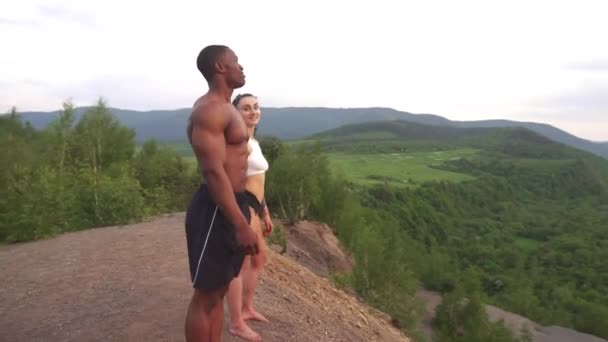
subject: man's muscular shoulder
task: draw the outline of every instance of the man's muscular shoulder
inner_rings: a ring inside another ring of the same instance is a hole
[[[232,105],[228,103],[210,99],[202,99],[197,102],[192,110],[191,121],[194,126],[201,125],[213,130],[221,128],[226,128],[232,117]]]

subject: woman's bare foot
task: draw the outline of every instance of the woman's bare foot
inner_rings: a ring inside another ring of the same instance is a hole
[[[244,323],[234,326],[230,326],[228,330],[231,335],[239,337],[247,341],[254,342],[261,342],[262,340],[261,336],[250,328],[248,325]]]
[[[243,320],[253,320],[261,322],[267,323],[270,321],[267,319],[261,314],[253,309],[247,310],[249,309],[244,309],[243,308],[242,313]]]

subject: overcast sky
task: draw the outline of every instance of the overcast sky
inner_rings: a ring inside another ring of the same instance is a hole
[[[19,0],[0,3],[0,111],[7,112],[13,104],[20,110],[59,110],[63,101],[71,97],[76,105],[91,105],[100,96],[106,97],[110,106],[138,110],[187,108],[208,88],[195,66],[196,55],[205,44],[228,44],[238,55],[247,75],[247,83],[242,90],[258,94],[263,106],[321,106],[344,107],[381,106],[417,113],[433,113],[455,120],[494,119],[500,118],[549,123],[586,139],[608,141],[608,1],[486,1],[329,1],[246,1],[152,1],[114,0]]]

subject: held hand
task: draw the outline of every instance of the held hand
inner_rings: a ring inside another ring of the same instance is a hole
[[[273,229],[273,224],[270,216],[266,210],[266,212],[264,216],[264,218],[266,229],[263,233],[264,237],[268,236],[272,233]]]
[[[237,228],[235,233],[236,237],[237,246],[242,253],[246,254],[254,255],[259,252],[258,240],[257,242],[258,236],[248,224]]]

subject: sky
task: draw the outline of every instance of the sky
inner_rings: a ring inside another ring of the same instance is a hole
[[[207,84],[196,68],[196,55],[208,44],[227,44],[236,52],[247,76],[246,86],[235,91],[257,94],[262,106],[388,107],[413,113],[431,113],[455,120],[507,119],[548,123],[583,138],[596,141],[608,141],[608,0],[544,1],[471,1],[308,0],[276,1],[193,1],[85,0],[22,0],[1,2],[0,7],[0,112],[5,113],[14,105],[19,111],[60,109],[63,101],[70,99],[78,106],[94,104],[101,96],[113,107],[138,110],[187,108],[207,90]]]

